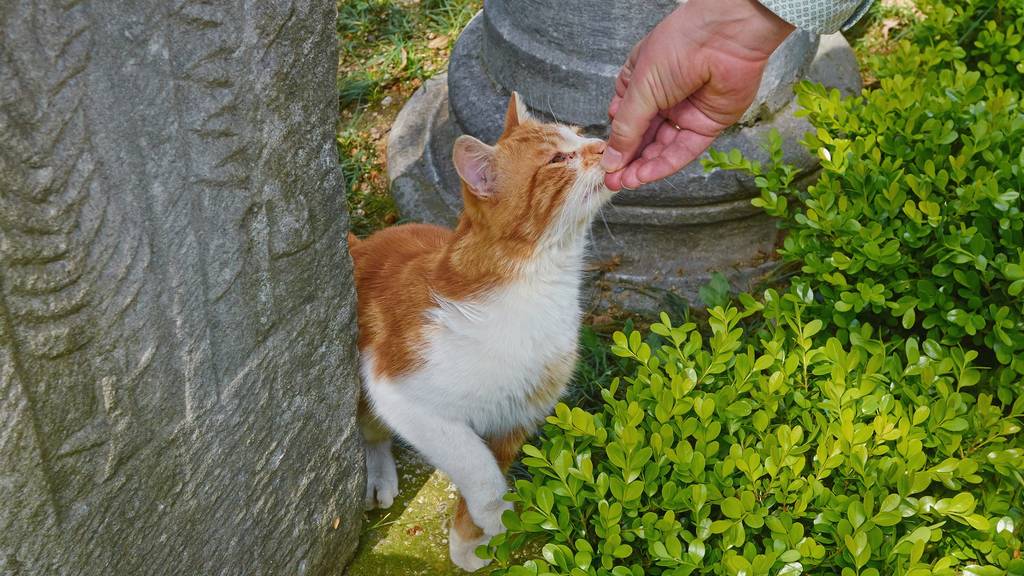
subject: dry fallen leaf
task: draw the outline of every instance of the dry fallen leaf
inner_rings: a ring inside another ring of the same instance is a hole
[[[900,19],[895,18],[887,18],[882,21],[881,28],[880,30],[883,38],[888,39],[890,36],[890,32],[901,25]]]
[[[597,262],[597,264],[602,272],[612,272],[618,268],[621,264],[621,260],[622,260],[620,255],[616,255],[611,258],[606,260]]]
[[[428,47],[432,49],[439,49],[443,48],[447,46],[450,38],[446,35],[440,35],[433,39],[428,42]]]
[[[335,517],[332,523],[332,528],[336,530],[339,528],[341,519],[339,518],[341,517]]]

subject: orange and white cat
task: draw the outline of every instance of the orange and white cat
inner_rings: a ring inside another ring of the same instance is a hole
[[[473,554],[476,547],[504,529],[500,515],[512,506],[502,499],[508,489],[504,474],[528,434],[549,414],[571,378],[577,355],[582,267],[590,223],[612,194],[604,185],[600,159],[606,145],[601,140],[581,137],[573,128],[534,121],[514,93],[507,110],[504,132],[493,147],[466,135],[454,143],[453,160],[461,180],[464,209],[455,230],[416,223],[385,229],[362,241],[350,236],[358,296],[359,342],[364,391],[359,418],[366,445],[366,507],[390,507],[399,489],[391,448],[391,430],[397,433],[451,479],[462,493],[448,539],[452,561],[469,572],[487,564]]]

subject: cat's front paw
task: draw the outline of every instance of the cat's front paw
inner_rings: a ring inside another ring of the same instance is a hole
[[[454,526],[449,530],[449,547],[450,557],[453,563],[460,568],[468,572],[473,572],[488,565],[490,560],[480,559],[475,553],[476,548],[487,543],[490,539],[490,536],[485,534],[480,536],[468,538],[464,538]]]
[[[376,507],[383,509],[390,508],[398,494],[398,480],[396,466],[388,445],[371,445],[366,452],[366,467],[367,477],[364,501],[364,509],[370,510]]]
[[[505,532],[506,529],[503,524],[501,518],[504,511],[514,509],[513,504],[504,500],[502,496],[475,510],[470,509],[470,514],[476,524],[483,531],[485,535],[490,536]]]

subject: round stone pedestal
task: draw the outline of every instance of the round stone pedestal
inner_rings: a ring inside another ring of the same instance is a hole
[[[533,113],[542,118],[583,126],[589,134],[605,136],[608,128],[606,113],[618,68],[633,44],[677,4],[671,2],[626,3],[610,1],[570,2],[572,10],[559,3],[559,15],[547,13],[550,3],[489,0],[460,36],[450,60],[449,73],[427,81],[402,110],[391,131],[388,149],[388,168],[392,191],[403,218],[453,226],[461,209],[460,184],[451,162],[452,141],[463,132],[492,143],[499,137],[510,90],[518,90]],[[704,172],[698,161],[673,176],[632,191],[620,191],[593,226],[593,261],[603,263],[596,297],[604,304],[616,304],[635,309],[656,308],[667,290],[695,303],[697,291],[715,271],[724,273],[740,288],[764,270],[774,251],[777,234],[775,223],[749,202],[756,193],[752,180],[731,172]],[[852,51],[841,35],[819,38],[797,31],[779,47],[769,63],[757,97],[739,125],[723,134],[713,145],[718,150],[739,149],[752,158],[767,159],[762,147],[769,132],[777,129],[783,138],[786,160],[812,175],[817,162],[797,144],[810,125],[796,117],[791,86],[803,77],[852,94],[860,90],[860,76]]]

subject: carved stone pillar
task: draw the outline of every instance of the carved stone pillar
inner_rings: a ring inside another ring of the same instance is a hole
[[[618,70],[632,46],[678,4],[671,0],[567,0],[555,3],[542,0],[485,0],[484,8],[462,33],[450,58],[448,74],[428,81],[412,98],[397,119],[390,136],[388,158],[393,193],[404,218],[451,225],[460,209],[458,178],[451,165],[450,150],[454,138],[464,132],[492,143],[500,134],[504,107],[511,89],[518,90],[536,115],[582,126],[595,135],[607,134],[606,112]],[[663,289],[692,300],[713,271],[720,271],[744,284],[773,251],[777,233],[774,222],[749,204],[756,191],[751,180],[729,172],[704,173],[698,161],[672,177],[633,191],[621,191],[593,228],[595,258],[619,262],[604,278],[601,298],[633,307],[654,307]],[[739,125],[721,136],[713,146],[722,150],[737,148],[754,157],[765,157],[760,147],[770,129],[778,129],[783,137],[788,160],[811,172],[817,164],[796,144],[809,125],[794,116],[792,85],[803,77],[839,88],[847,94],[860,90],[858,68],[848,44],[838,35],[821,39],[804,32],[794,32],[770,59],[757,97]]]
[[[334,0],[68,2],[5,0],[0,19],[0,574],[44,575],[337,574],[356,546],[361,516],[363,465],[355,423],[354,293],[344,239],[347,223],[334,141],[336,45]]]

